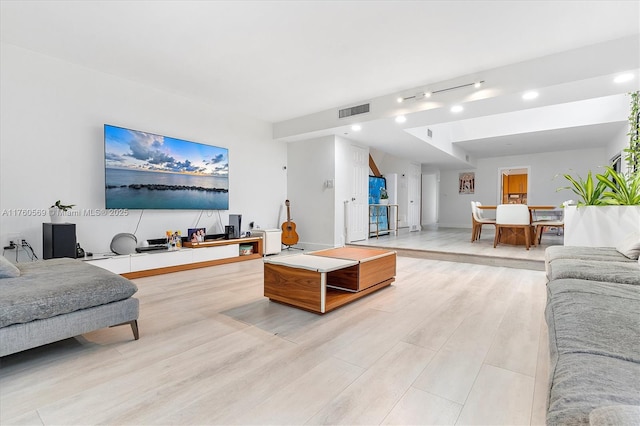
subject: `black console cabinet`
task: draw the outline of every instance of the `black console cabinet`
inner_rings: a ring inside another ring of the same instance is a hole
[[[76,258],[76,226],[72,223],[43,223],[43,258],[45,259],[69,257],[70,258]]]

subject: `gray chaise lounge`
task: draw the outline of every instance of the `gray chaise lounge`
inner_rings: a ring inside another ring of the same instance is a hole
[[[598,248],[553,246],[546,249],[546,265],[548,277],[546,319],[548,325],[551,357],[547,420],[547,425],[640,425],[640,265],[636,259],[630,258],[613,248]]]
[[[75,259],[52,259],[13,265],[0,256],[0,357],[106,327],[125,324],[130,325],[137,341],[138,337],[137,321],[139,310],[139,304],[137,299],[130,297],[138,290],[134,283],[116,274]]]

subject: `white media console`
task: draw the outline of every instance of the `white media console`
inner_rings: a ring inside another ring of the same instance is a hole
[[[205,267],[254,259],[262,257],[263,249],[262,237],[250,237],[237,239],[208,241],[196,244],[192,244],[179,250],[138,253],[127,255],[96,255],[92,257],[85,257],[85,261],[91,264],[124,276],[128,278],[136,278]],[[252,245],[252,254],[242,254],[239,246],[242,246]]]

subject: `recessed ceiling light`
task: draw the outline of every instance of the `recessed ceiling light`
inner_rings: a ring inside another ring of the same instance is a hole
[[[480,82],[476,82],[474,85],[474,88],[480,88],[482,85],[482,81],[478,81]]]
[[[432,92],[429,91],[424,93],[424,97],[429,98],[432,96]]]
[[[540,94],[536,91],[527,91],[522,95],[522,99],[527,100],[531,100],[537,98],[539,95]]]
[[[460,105],[456,105],[450,108],[451,112],[456,113],[463,111],[465,109]]]
[[[400,115],[396,117],[395,120],[396,123],[402,123],[406,122],[406,117],[404,115]]]
[[[633,79],[634,77],[635,76],[631,73],[624,73],[626,74],[621,74],[615,77],[614,80],[615,83],[622,83],[627,82]]]
[[[404,100],[404,98],[400,97],[398,97],[397,100],[398,103],[402,103]]]
[[[354,131],[360,131],[362,127],[360,125],[356,124],[355,124],[351,126],[351,129]]]

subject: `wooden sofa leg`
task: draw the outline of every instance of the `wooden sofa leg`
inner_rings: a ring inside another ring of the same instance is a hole
[[[134,320],[130,322],[130,323],[134,337],[134,340],[139,340],[139,331],[137,321],[138,320]]]
[[[138,327],[137,320],[133,320],[131,321],[122,323],[111,326],[112,327],[114,327],[126,325],[130,325],[134,336],[134,340],[139,340],[139,332]]]

